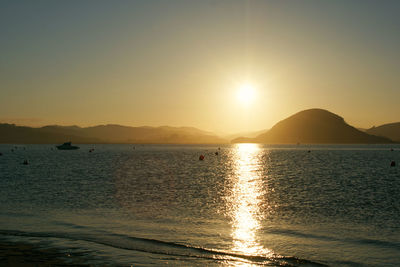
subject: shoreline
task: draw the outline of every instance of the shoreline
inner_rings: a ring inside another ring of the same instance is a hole
[[[34,245],[20,242],[14,242],[2,240],[0,242],[0,266],[21,266],[25,267],[42,266],[82,266],[80,267],[92,266],[87,264],[81,264],[77,262],[74,262],[75,260],[71,258],[71,261],[67,261],[67,257],[71,257],[71,255],[64,252],[64,253],[56,249],[48,248],[40,248]]]

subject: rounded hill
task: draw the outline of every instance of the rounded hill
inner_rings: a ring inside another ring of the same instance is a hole
[[[260,135],[253,139],[248,139],[244,138],[235,140],[237,142],[250,142],[278,144],[294,144],[298,143],[319,144],[333,144],[380,143],[391,143],[392,141],[386,138],[372,135],[362,132],[351,126],[346,123],[343,118],[333,113],[323,109],[309,109],[297,113],[279,122],[275,125],[267,132]]]

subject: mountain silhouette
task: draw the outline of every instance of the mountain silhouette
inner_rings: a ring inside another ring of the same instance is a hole
[[[22,143],[26,144],[30,143],[34,144],[39,143],[62,143],[66,141],[70,141],[80,143],[88,143],[93,142],[95,143],[101,140],[93,140],[93,138],[88,138],[74,134],[59,132],[48,131],[45,127],[41,128],[35,128],[23,126],[17,126],[13,124],[0,124],[0,143]]]
[[[51,125],[38,128],[19,126],[12,124],[0,124],[0,143],[45,143],[52,144],[70,141],[74,143],[121,143],[144,144],[218,144],[227,143],[227,140],[214,134],[191,127],[172,127],[168,126],[154,127],[145,126],[141,127],[132,127],[112,124],[89,127]],[[240,137],[231,141],[235,143],[241,143],[245,142],[279,144],[294,144],[298,143],[317,144],[359,144],[382,143],[393,143],[392,139],[400,143],[400,123],[387,124],[369,129],[363,132],[347,124],[342,117],[323,109],[309,109],[297,113],[279,122],[267,131],[260,131],[258,135],[252,138]]]
[[[393,141],[400,142],[400,122],[396,122],[396,123],[385,124],[377,127],[373,127],[365,131],[369,134],[380,136],[392,139]]]
[[[155,127],[150,127],[146,126],[140,127],[133,127],[117,125],[102,125],[90,127],[64,126],[53,125],[36,128],[21,126],[17,126],[13,124],[0,124],[0,143],[62,143],[68,141],[75,143],[142,143],[165,144],[216,144],[227,143],[227,140],[221,138],[209,132],[190,127],[171,127],[167,126]]]
[[[254,138],[258,136],[263,133],[267,132],[270,129],[262,129],[264,130],[254,131],[248,131],[237,133],[226,135],[222,136],[225,138],[229,140],[231,140],[236,139],[236,138],[245,136],[250,138]]]
[[[247,142],[278,144],[294,144],[298,143],[317,144],[328,144],[375,143],[391,143],[393,142],[389,139],[372,135],[362,132],[347,124],[342,117],[323,109],[309,109],[297,113],[279,122],[271,128],[268,132],[261,134],[254,138],[238,138],[231,141],[236,143]]]

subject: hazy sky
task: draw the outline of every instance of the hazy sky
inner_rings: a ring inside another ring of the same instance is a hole
[[[136,126],[149,125],[191,126],[218,132],[237,132],[270,128],[276,122],[300,110],[317,107],[327,109],[345,118],[348,123],[360,127],[367,127],[400,120],[400,1],[299,1],[163,1],[77,1],[4,1],[0,1],[0,120],[26,125],[61,124],[75,124],[83,126],[111,123]],[[247,105],[242,105],[236,98],[237,89],[245,82],[255,87],[255,100]]]

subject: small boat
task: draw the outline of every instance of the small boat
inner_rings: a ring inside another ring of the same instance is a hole
[[[55,146],[60,150],[72,150],[79,149],[79,147],[77,146],[73,146],[72,147],[71,142],[67,142],[61,145]]]

